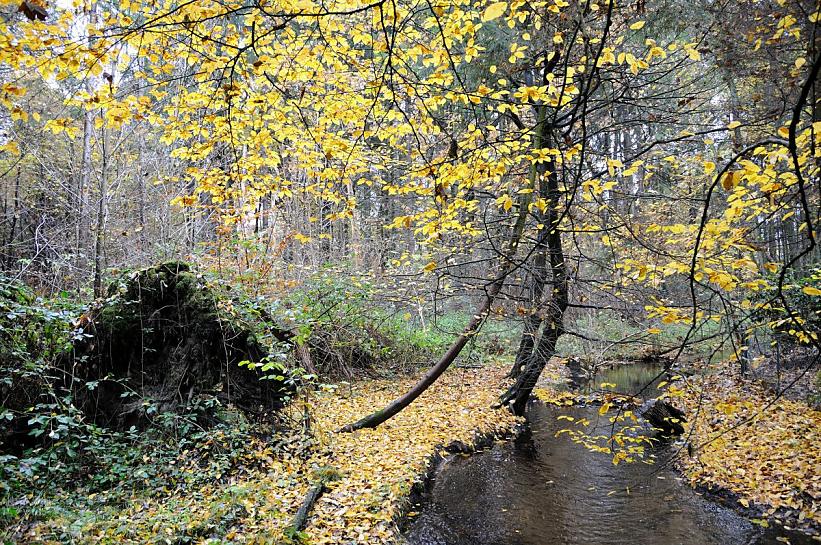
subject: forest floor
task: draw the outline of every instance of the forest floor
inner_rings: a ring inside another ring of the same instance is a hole
[[[817,534],[821,529],[821,411],[815,409],[805,401],[776,395],[758,380],[742,378],[725,368],[685,383],[673,384],[673,393],[679,393],[690,422],[685,436],[692,446],[692,456],[684,455],[679,459],[681,467],[693,486],[730,505],[752,518],[760,518],[763,525],[772,518],[787,526],[808,528]]]
[[[286,543],[307,539],[311,544],[340,543],[390,543],[398,537],[397,520],[405,513],[414,484],[422,482],[429,464],[451,445],[470,450],[483,438],[509,435],[518,421],[506,411],[490,409],[499,392],[508,366],[498,362],[474,369],[454,369],[448,372],[413,405],[375,430],[361,430],[355,433],[335,433],[339,428],[382,406],[411,386],[413,379],[370,380],[328,389],[309,400],[310,433],[300,432],[282,440],[295,442],[292,454],[275,451],[262,440],[246,449],[251,452],[243,468],[222,479],[217,474],[211,483],[182,494],[172,492],[162,497],[137,495],[115,505],[91,496],[82,511],[53,508],[19,537],[29,542],[134,543],[193,543],[197,542]],[[331,473],[337,477],[315,504],[304,532],[298,534],[289,529],[294,516],[319,475]],[[295,447],[310,434],[310,448]],[[302,405],[293,403],[296,412]]]
[[[292,403],[287,410],[291,425],[268,438],[258,437],[241,446],[229,467],[186,485],[169,484],[165,489],[84,493],[80,489],[38,500],[34,514],[16,534],[16,541],[43,543],[299,543],[393,543],[398,538],[398,521],[408,514],[413,487],[422,483],[432,463],[449,452],[471,450],[488,438],[509,436],[519,421],[504,410],[492,410],[510,364],[502,358],[479,368],[455,368],[447,373],[414,404],[375,430],[362,430],[348,435],[335,430],[384,405],[413,384],[415,377],[367,380],[330,386]],[[679,442],[678,466],[691,485],[765,525],[774,519],[785,525],[818,531],[821,519],[821,413],[800,401],[775,397],[756,380],[743,380],[731,373],[714,370],[700,377],[695,375],[668,385],[667,395],[689,415],[684,439],[692,445],[692,454]],[[567,379],[567,367],[556,357],[545,370],[537,395],[545,401],[567,406],[583,400],[578,395],[556,388]],[[327,475],[335,478],[313,507],[306,527],[300,533],[292,530],[293,519],[313,485]],[[192,454],[173,461],[181,472],[205,471]],[[606,403],[612,394],[603,393],[600,401]]]

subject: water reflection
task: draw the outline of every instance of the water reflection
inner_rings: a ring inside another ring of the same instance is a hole
[[[511,443],[498,444],[489,450],[469,457],[456,457],[444,463],[418,515],[410,524],[405,536],[410,543],[422,545],[599,545],[648,545],[777,544],[778,533],[772,530],[767,533],[731,511],[706,500],[679,481],[673,472],[659,469],[659,465],[631,464],[614,466],[608,456],[592,453],[554,433],[568,424],[557,420],[559,414],[588,418],[600,432],[609,432],[610,422],[593,408],[575,407],[561,410],[535,403],[530,410],[530,430]],[[643,385],[622,370],[623,377],[603,376],[596,380],[619,383],[619,391],[634,392]],[[793,534],[789,539],[793,545],[812,541]],[[663,447],[656,454],[661,462],[669,454]],[[648,369],[641,369],[644,379],[653,377]]]

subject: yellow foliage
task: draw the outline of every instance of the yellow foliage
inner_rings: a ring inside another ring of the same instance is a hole
[[[688,415],[697,415],[689,424],[689,441],[695,448],[694,457],[681,457],[683,467],[691,482],[718,486],[738,494],[746,501],[762,506],[770,515],[779,507],[795,509],[801,518],[821,523],[821,471],[821,412],[809,408],[806,404],[782,398],[775,400],[756,383],[740,381],[725,372],[689,382],[679,393]]]
[[[172,535],[199,534],[197,529],[207,529],[214,513],[232,501],[241,506],[238,517],[232,524],[231,543],[286,543],[284,533],[313,483],[313,475],[319,468],[332,467],[341,475],[315,505],[306,530],[309,542],[315,544],[359,543],[378,544],[395,542],[399,534],[394,520],[402,513],[413,484],[421,479],[431,458],[443,452],[446,446],[456,441],[472,446],[478,435],[507,435],[518,421],[508,411],[491,409],[503,386],[507,364],[492,364],[480,369],[454,369],[447,373],[407,409],[378,428],[349,433],[335,433],[338,429],[381,406],[408,389],[415,378],[368,381],[320,393],[308,404],[316,446],[309,457],[273,454],[270,445],[260,441],[255,454],[257,468],[234,474],[227,482],[221,483],[216,475],[213,482],[187,497],[173,496],[152,498],[136,497],[123,508],[105,507],[111,511],[84,523],[81,532],[83,543],[133,543],[160,542]],[[34,527],[28,535],[34,541],[77,521],[71,515]],[[302,415],[302,406],[297,401],[292,407],[299,419]]]
[[[727,172],[722,175],[721,181],[721,185],[726,191],[730,191],[737,185],[738,181],[738,177],[737,173],[733,172]]]
[[[502,15],[507,9],[507,2],[495,2],[487,7],[483,13],[481,18],[483,22],[488,22],[496,19]]]

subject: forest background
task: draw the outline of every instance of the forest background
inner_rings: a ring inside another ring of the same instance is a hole
[[[48,468],[55,445],[72,459],[79,445],[91,455],[86,426],[96,429],[74,394],[12,406],[22,381],[51,372],[67,346],[75,348],[104,307],[121,296],[134,271],[165,262],[193,262],[199,282],[237,304],[232,315],[265,323],[266,354],[257,363],[298,390],[306,384],[434,367],[384,410],[350,423],[352,428],[377,426],[410,403],[455,362],[494,353],[511,354],[510,382],[499,401],[521,415],[551,357],[584,357],[592,363],[648,357],[708,365],[734,376],[763,378],[777,399],[791,391],[804,403],[817,403],[819,282],[818,218],[821,127],[819,7],[811,0],[680,2],[675,0],[494,2],[316,1],[79,2],[3,1],[0,16],[0,259],[4,312],[4,418],[15,423],[22,416],[53,442],[31,459]],[[19,470],[14,479],[30,478],[32,470]]]

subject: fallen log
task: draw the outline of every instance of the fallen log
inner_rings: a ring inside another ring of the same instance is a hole
[[[324,468],[317,473],[319,473],[317,481],[309,490],[291,523],[286,529],[284,533],[290,539],[298,541],[301,539],[300,532],[305,528],[310,514],[315,504],[326,490],[328,483],[338,480],[341,476],[337,470],[333,468]]]
[[[645,403],[640,413],[642,417],[663,435],[671,436],[674,435],[681,435],[684,431],[683,422],[686,422],[685,413],[668,402],[661,400],[653,400]]]

